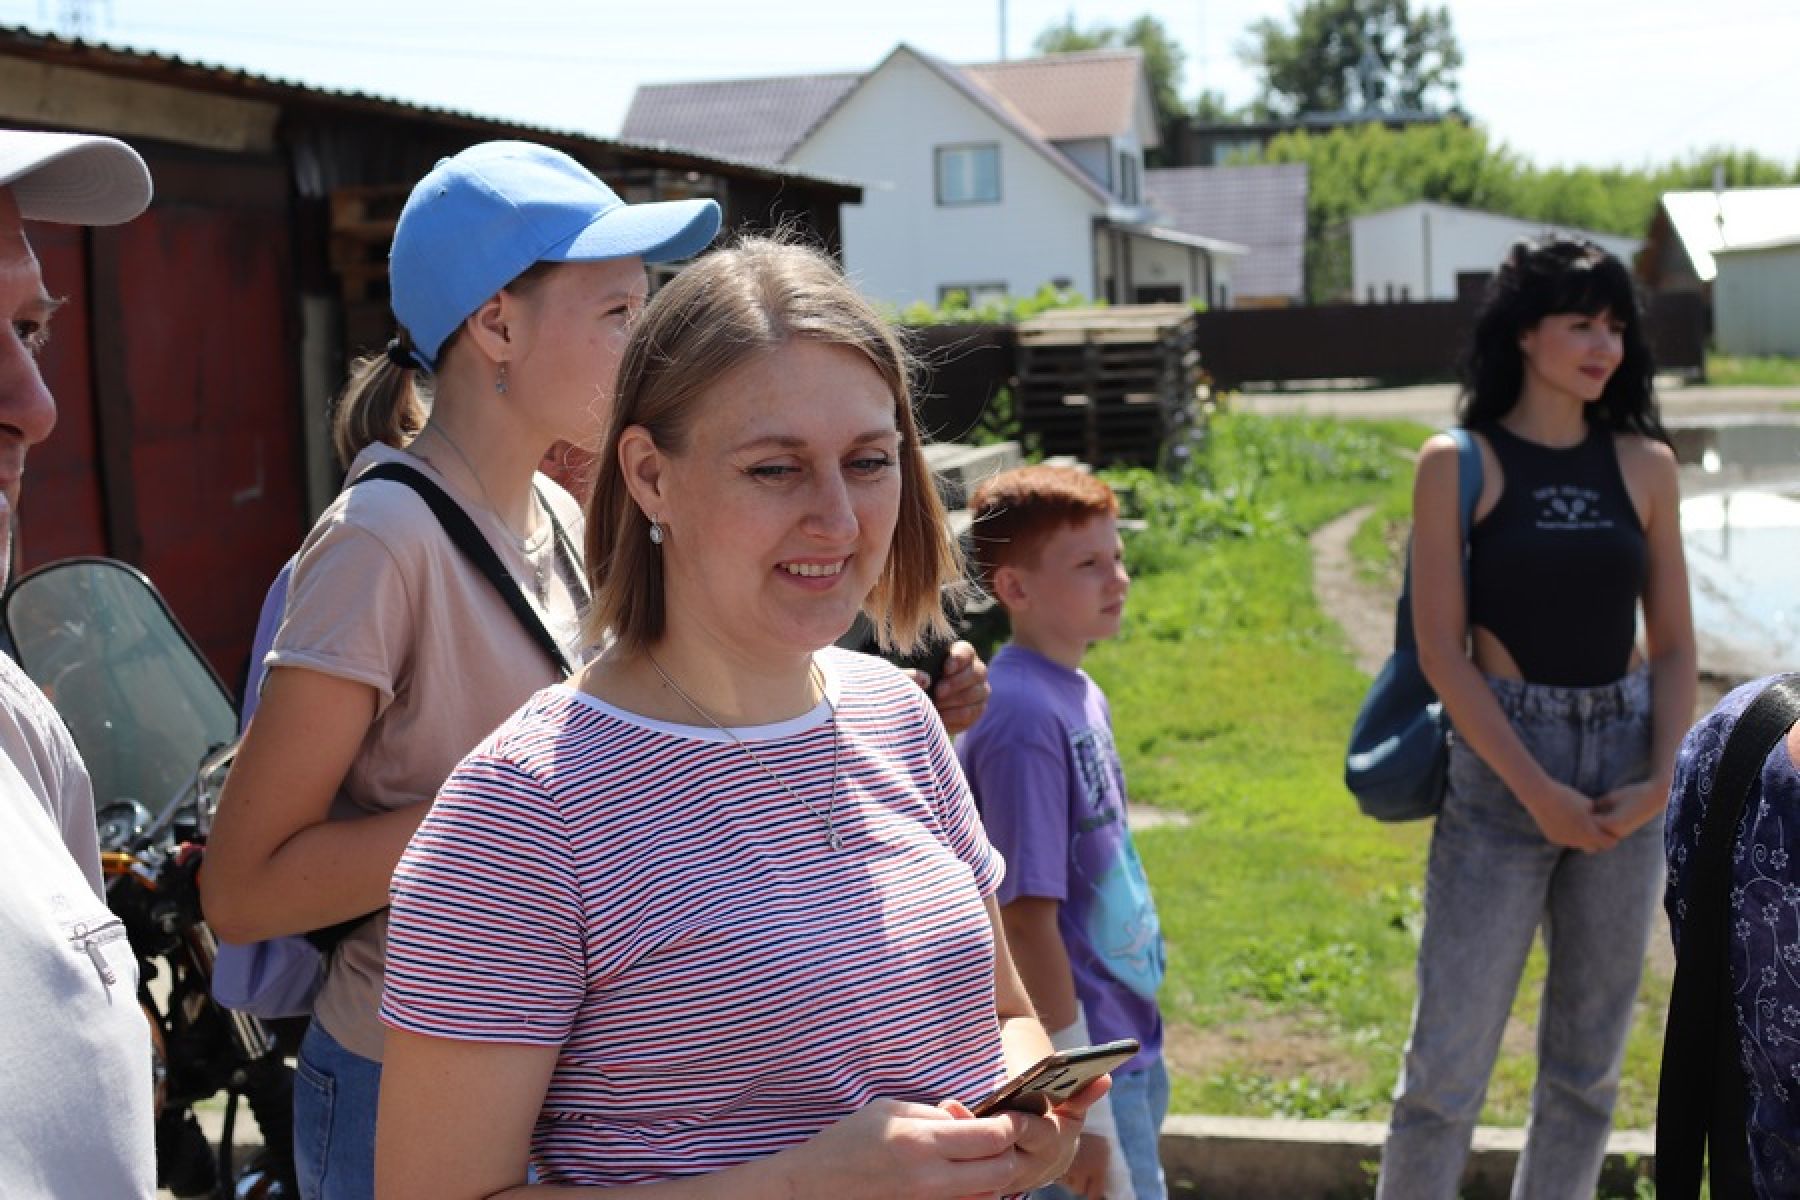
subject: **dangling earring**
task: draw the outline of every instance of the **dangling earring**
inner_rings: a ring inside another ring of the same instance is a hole
[[[664,543],[665,537],[664,530],[656,518],[652,517],[649,524],[648,535],[650,541],[653,545],[660,546]]]
[[[498,363],[498,369],[494,387],[497,394],[503,396],[507,395],[509,389],[508,372],[508,364],[505,360]]]

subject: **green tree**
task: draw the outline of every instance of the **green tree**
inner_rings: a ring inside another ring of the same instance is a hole
[[[1491,145],[1483,129],[1455,120],[1394,130],[1378,124],[1357,125],[1322,134],[1297,132],[1278,136],[1264,149],[1263,162],[1305,164],[1308,168],[1306,275],[1308,298],[1315,303],[1349,299],[1352,280],[1347,222],[1350,217],[1420,200],[1505,212],[1512,211],[1524,163],[1503,146]]]
[[[1083,28],[1076,26],[1072,13],[1061,22],[1045,29],[1034,41],[1034,51],[1039,54],[1066,53],[1105,48],[1134,47],[1141,51],[1160,133],[1166,143],[1170,142],[1174,124],[1187,112],[1180,96],[1180,87],[1185,65],[1185,52],[1156,16],[1141,15],[1121,27],[1102,23]]]
[[[1553,226],[1644,237],[1664,192],[1711,187],[1716,169],[1727,187],[1767,186],[1800,183],[1800,160],[1789,166],[1746,151],[1721,148],[1664,164],[1639,167],[1535,167],[1502,143],[1494,143],[1480,126],[1451,119],[1395,130],[1373,123],[1318,133],[1294,132],[1274,138],[1263,152],[1260,161],[1308,165],[1307,252],[1307,293],[1314,303],[1348,299],[1352,277],[1347,223],[1351,217],[1421,200],[1501,213]]]
[[[1192,115],[1195,121],[1204,124],[1226,124],[1243,122],[1251,115],[1244,109],[1232,106],[1222,92],[1212,89],[1203,89],[1192,106]]]
[[[1279,118],[1315,113],[1406,111],[1449,111],[1457,105],[1457,72],[1464,62],[1446,8],[1413,7],[1409,0],[1303,0],[1286,22],[1268,17],[1251,24],[1238,55],[1263,76],[1257,106],[1262,115]]]

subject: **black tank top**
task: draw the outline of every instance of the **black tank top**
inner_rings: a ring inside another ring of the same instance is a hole
[[[1626,672],[1635,639],[1637,603],[1644,589],[1648,556],[1646,538],[1622,478],[1612,432],[1593,426],[1584,442],[1565,448],[1547,447],[1522,439],[1496,424],[1481,428],[1503,469],[1503,491],[1495,507],[1473,527],[1470,539],[1470,620],[1493,634],[1507,650],[1527,682],[1582,688],[1614,682]]]

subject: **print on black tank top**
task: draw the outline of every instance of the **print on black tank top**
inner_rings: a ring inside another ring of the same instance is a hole
[[[1637,605],[1647,573],[1647,541],[1619,468],[1613,434],[1595,426],[1581,443],[1565,448],[1547,447],[1522,439],[1496,424],[1481,428],[1502,467],[1503,491],[1494,509],[1474,525],[1470,538],[1470,621],[1492,633],[1508,651],[1526,681],[1550,686],[1585,687],[1612,683],[1626,672],[1635,639]]]

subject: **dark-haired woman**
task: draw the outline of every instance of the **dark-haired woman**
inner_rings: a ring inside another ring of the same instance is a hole
[[[1591,243],[1554,237],[1514,246],[1493,281],[1464,362],[1460,421],[1480,443],[1484,479],[1469,540],[1467,591],[1458,514],[1458,451],[1449,436],[1433,436],[1421,451],[1414,490],[1413,609],[1422,666],[1453,720],[1449,789],[1431,841],[1417,1003],[1382,1164],[1379,1196],[1407,1200],[1453,1198],[1533,935],[1542,925],[1549,962],[1538,1023],[1538,1068],[1527,1138],[1513,1181],[1513,1197],[1593,1197],[1662,873],[1661,824],[1676,749],[1693,715],[1696,659],[1680,533],[1677,466],[1654,406],[1652,366],[1632,281],[1624,265]],[[1645,645],[1636,644],[1641,605]]]

